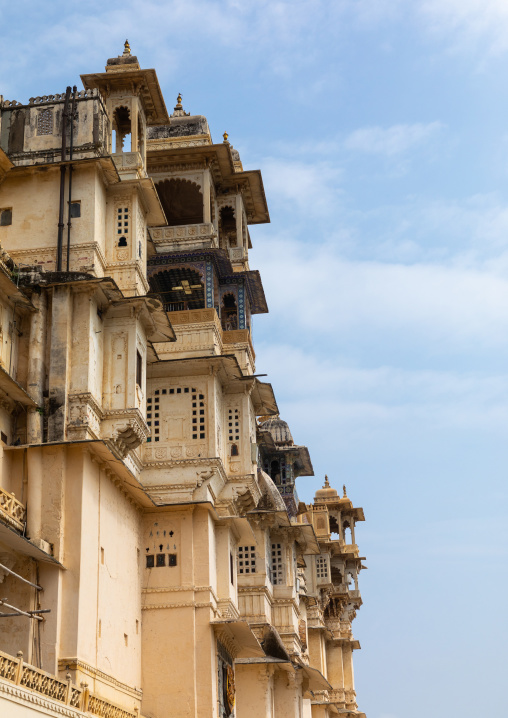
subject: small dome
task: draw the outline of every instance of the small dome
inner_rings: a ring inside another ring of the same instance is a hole
[[[326,499],[331,499],[338,498],[338,493],[335,489],[331,487],[329,483],[328,476],[325,476],[325,482],[323,487],[316,492],[315,497],[315,501]]]
[[[260,424],[260,428],[270,432],[275,444],[279,446],[292,446],[294,443],[288,424],[277,415],[267,419]]]

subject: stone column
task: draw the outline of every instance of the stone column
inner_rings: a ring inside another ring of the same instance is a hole
[[[34,294],[31,299],[37,310],[31,317],[28,363],[28,392],[41,408],[43,404],[44,376],[44,364],[46,333],[47,306],[45,293],[43,289],[40,294]],[[27,444],[33,444],[43,443],[43,414],[34,409],[28,411],[27,422]]]
[[[210,171],[208,168],[203,171],[203,223],[211,223],[210,193]]]
[[[72,336],[72,296],[70,287],[65,285],[53,287],[52,316],[49,379],[48,426],[48,441],[61,441],[65,439],[65,429],[67,410],[67,398],[69,377],[70,351]]]

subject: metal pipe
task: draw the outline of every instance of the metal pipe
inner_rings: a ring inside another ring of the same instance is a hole
[[[41,609],[37,610],[31,611],[26,612],[33,618],[33,614],[50,613],[52,609]],[[0,613],[0,618],[9,617],[16,617],[24,614],[22,614],[17,612],[15,613]]]
[[[69,271],[70,261],[70,248],[71,222],[71,212],[72,190],[72,182],[73,166],[69,165],[68,208],[67,239],[67,247],[66,268],[67,272]],[[73,156],[73,144],[74,122],[76,111],[76,99],[77,87],[73,85],[73,95],[70,116],[70,120],[71,124],[70,131],[69,160],[72,160]]]
[[[64,221],[63,216],[64,212],[65,178],[66,168],[63,163],[60,168],[60,192],[59,215],[58,229],[57,250],[57,271],[61,271],[62,267],[63,233],[64,227]],[[66,134],[68,115],[68,107],[71,90],[70,85],[66,89],[66,93],[62,118],[62,134],[61,157],[62,164],[66,158]]]
[[[29,581],[15,572],[10,569],[6,566],[0,563],[0,569],[5,571],[10,574],[14,576],[23,582],[40,591],[44,590],[42,587]]]
[[[21,615],[23,615],[27,617],[34,618],[39,621],[45,620],[41,617],[37,615],[32,615],[32,613],[23,611],[20,609],[5,602],[5,600],[0,600],[0,606],[4,606],[9,609],[16,612],[16,614]]]

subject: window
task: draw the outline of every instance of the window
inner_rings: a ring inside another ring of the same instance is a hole
[[[328,563],[326,557],[320,556],[316,558],[316,574],[318,579],[328,578]]]
[[[7,444],[8,440],[8,438],[6,434],[2,431],[1,433],[0,431],[0,439],[2,443]]]
[[[139,351],[140,350],[137,350],[136,355],[136,382],[141,388],[142,384],[142,374],[143,364],[142,357]]]
[[[7,226],[12,224],[12,208],[7,208],[3,209],[0,209],[0,226]]]
[[[273,585],[279,585],[284,583],[284,571],[282,551],[282,543],[272,543],[271,548],[271,580]]]
[[[156,555],[156,566],[159,567],[164,567],[166,564],[166,556],[164,553],[160,553]]]
[[[125,235],[129,235],[129,213],[128,208],[123,207],[119,207],[117,210],[116,227],[116,231],[117,235],[122,235],[121,239],[126,241]],[[127,246],[122,244],[121,246]]]
[[[126,237],[123,236],[119,238],[118,247],[127,247],[127,241]]]
[[[74,201],[70,203],[70,217],[73,218],[79,218],[81,215],[81,202],[79,201]]]
[[[168,564],[171,568],[172,567],[177,565],[177,555],[175,554],[168,554]]]
[[[238,549],[238,573],[243,574],[250,574],[256,572],[256,561],[255,546],[240,546]]]
[[[228,441],[238,443],[240,439],[240,416],[239,409],[228,409]]]
[[[153,568],[154,566],[154,555],[146,555],[146,568]]]
[[[231,584],[234,585],[234,561],[232,552],[230,552],[230,576]]]
[[[51,108],[47,108],[40,111],[37,118],[37,135],[49,135],[53,134],[53,112]]]

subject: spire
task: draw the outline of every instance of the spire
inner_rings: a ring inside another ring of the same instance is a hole
[[[344,483],[343,488],[343,498],[347,498],[346,487]]]
[[[131,50],[130,45],[127,39],[125,40],[124,46],[123,57],[130,56],[131,54]]]
[[[327,475],[325,475],[325,482],[323,488],[330,488],[329,480]]]
[[[223,141],[225,144],[229,144],[228,139],[228,134],[229,133],[225,132],[223,134]]]
[[[185,112],[183,109],[182,101],[182,97],[181,93],[179,93],[177,99],[177,103],[174,108],[174,112],[172,113],[171,117],[182,117],[189,116],[191,112]]]

